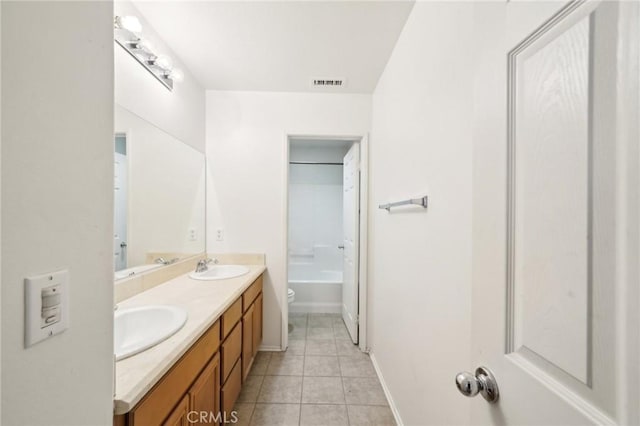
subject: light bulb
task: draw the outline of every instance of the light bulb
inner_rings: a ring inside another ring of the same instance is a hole
[[[138,49],[144,50],[145,52],[150,53],[153,51],[153,44],[147,39],[140,39],[140,40],[137,44]]]
[[[154,64],[161,68],[162,68],[167,71],[171,71],[173,66],[171,58],[165,55],[159,55],[154,59]]]
[[[142,26],[139,20],[136,16],[120,16],[116,17],[116,27],[130,31],[130,32],[138,34],[142,32]]]
[[[182,70],[175,68],[177,69],[173,69],[170,73],[169,76],[172,80],[176,82],[180,82],[184,81],[184,73]]]

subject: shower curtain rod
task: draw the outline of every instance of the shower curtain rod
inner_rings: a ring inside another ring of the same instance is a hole
[[[289,164],[304,165],[344,165],[344,163],[332,162],[308,162],[294,161],[290,161]]]

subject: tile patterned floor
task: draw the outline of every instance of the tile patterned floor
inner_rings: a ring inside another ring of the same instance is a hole
[[[235,408],[238,413],[238,425],[263,426],[288,425],[305,426],[337,426],[341,425],[384,426],[396,425],[369,356],[360,352],[352,343],[340,315],[329,314],[299,314],[291,313],[289,322],[293,327],[289,334],[289,348],[284,352],[260,352],[257,356],[249,377],[245,383]]]

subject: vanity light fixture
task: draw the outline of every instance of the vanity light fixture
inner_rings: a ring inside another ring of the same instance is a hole
[[[176,82],[180,82],[184,81],[184,74],[182,70],[178,69],[173,69],[170,74],[171,79]]]
[[[138,18],[134,16],[117,16],[115,19],[115,24],[116,28],[121,28],[133,33],[138,34],[142,33],[142,27],[140,22]]]
[[[142,26],[138,18],[134,16],[116,16],[114,20],[114,40],[121,46],[159,81],[170,90],[172,90],[175,82],[180,82],[184,80],[184,74],[181,70],[173,68],[173,63],[171,58],[166,55],[154,53],[154,46],[149,40],[142,38]]]

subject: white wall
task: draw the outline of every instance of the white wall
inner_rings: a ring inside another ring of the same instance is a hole
[[[204,152],[205,140],[205,91],[188,69],[180,62],[178,54],[172,51],[144,18],[131,2],[123,0],[114,3],[114,15],[119,16],[134,15],[138,17],[143,27],[143,37],[152,42],[156,53],[166,54],[173,59],[174,66],[183,70],[185,75],[184,82],[175,82],[173,92],[169,90],[157,80],[125,50],[114,42],[115,64],[115,102],[133,113],[157,126],[178,139],[192,146],[201,152]]]
[[[207,250],[211,252],[265,252],[268,271],[265,282],[265,323],[263,347],[281,348],[281,307],[287,303],[284,293],[286,288],[285,275],[286,264],[285,247],[286,229],[285,178],[287,167],[287,135],[325,135],[356,136],[369,132],[371,96],[367,95],[348,95],[289,93],[208,91],[207,95],[206,122],[208,174],[207,193]],[[216,228],[224,229],[224,242],[215,241]]]
[[[113,53],[112,2],[2,2],[2,177],[2,378],[2,425],[106,425],[112,422],[113,332],[113,271],[112,266],[113,174]],[[70,328],[63,333],[27,349],[23,345],[23,310],[24,277],[68,267],[70,274]]]
[[[471,234],[472,112],[472,56],[473,6],[469,3],[417,2],[374,93],[370,158],[371,172],[370,192],[369,315],[370,346],[404,424],[469,424],[469,402],[457,392],[453,378],[458,371],[471,369],[470,359]],[[391,214],[377,208],[376,204],[420,196],[429,194],[429,208],[425,211],[414,209],[399,210]]]
[[[2,232],[1,234],[2,226],[1,224],[2,220],[2,211],[1,207],[2,203],[2,194],[1,185],[2,183],[1,172],[2,130],[2,83],[1,85],[2,77],[2,32],[0,28],[0,278],[2,275],[2,260],[1,256],[2,250]],[[2,328],[0,325],[0,425],[2,421],[2,385],[1,387],[2,379]],[[2,298],[1,296],[2,292],[0,288],[0,319],[2,314]],[[0,4],[0,24],[2,21],[2,8]]]

